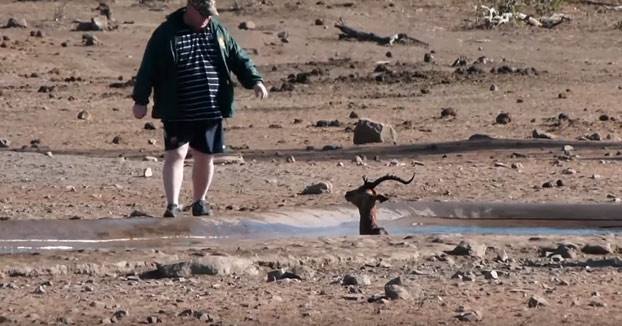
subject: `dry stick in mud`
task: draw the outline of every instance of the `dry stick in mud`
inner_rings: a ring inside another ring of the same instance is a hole
[[[404,33],[398,33],[390,36],[384,37],[379,36],[373,33],[359,31],[346,25],[344,21],[340,18],[338,22],[335,23],[335,27],[339,29],[343,34],[339,34],[339,39],[347,39],[352,38],[356,39],[360,41],[370,41],[375,42],[381,45],[392,45],[396,43],[403,44],[414,44],[423,46],[427,48],[430,45],[427,43],[411,37]]]
[[[377,222],[377,214],[376,203],[388,200],[387,196],[377,193],[375,189],[380,183],[389,180],[397,181],[406,184],[411,183],[414,178],[414,173],[412,178],[407,181],[396,176],[392,175],[386,175],[370,182],[365,175],[363,178],[364,184],[358,188],[347,192],[345,195],[345,199],[356,206],[359,210],[360,217],[359,226],[359,235],[370,235],[389,234],[384,228],[378,227]]]

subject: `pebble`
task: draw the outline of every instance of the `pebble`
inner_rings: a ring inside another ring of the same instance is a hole
[[[531,308],[535,308],[548,305],[548,301],[545,299],[541,297],[533,295],[533,296],[530,297],[528,301],[528,307]]]
[[[150,168],[146,168],[143,172],[143,176],[147,178],[152,177],[153,175],[152,169]]]

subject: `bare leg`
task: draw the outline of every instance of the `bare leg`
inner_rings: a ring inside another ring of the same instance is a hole
[[[193,156],[194,160],[193,169],[192,179],[193,183],[193,191],[194,201],[204,200],[211,184],[213,176],[214,168],[213,160],[215,155],[205,154],[193,149]]]
[[[183,179],[183,174],[184,160],[188,151],[189,145],[185,144],[174,150],[170,150],[166,151],[166,156],[163,169],[163,181],[167,200],[167,204],[178,204],[179,196]]]

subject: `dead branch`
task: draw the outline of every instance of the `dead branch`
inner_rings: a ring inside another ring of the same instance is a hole
[[[423,46],[427,48],[429,44],[415,38],[411,37],[404,33],[398,33],[390,36],[382,37],[374,33],[359,31],[346,25],[344,21],[340,18],[338,22],[335,23],[335,27],[339,29],[343,33],[339,35],[339,39],[350,39],[352,38],[361,41],[368,41],[375,42],[381,45],[392,45],[397,43],[407,45],[411,44]]]

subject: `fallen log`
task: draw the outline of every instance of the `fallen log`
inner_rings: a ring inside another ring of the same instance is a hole
[[[383,37],[373,33],[360,31],[346,25],[344,21],[340,18],[338,22],[335,23],[335,27],[343,33],[339,35],[339,39],[355,39],[361,41],[369,41],[378,43],[380,45],[392,45],[397,44],[414,45],[418,45],[428,48],[429,44],[415,38],[411,37],[404,33],[399,33],[389,36]]]

